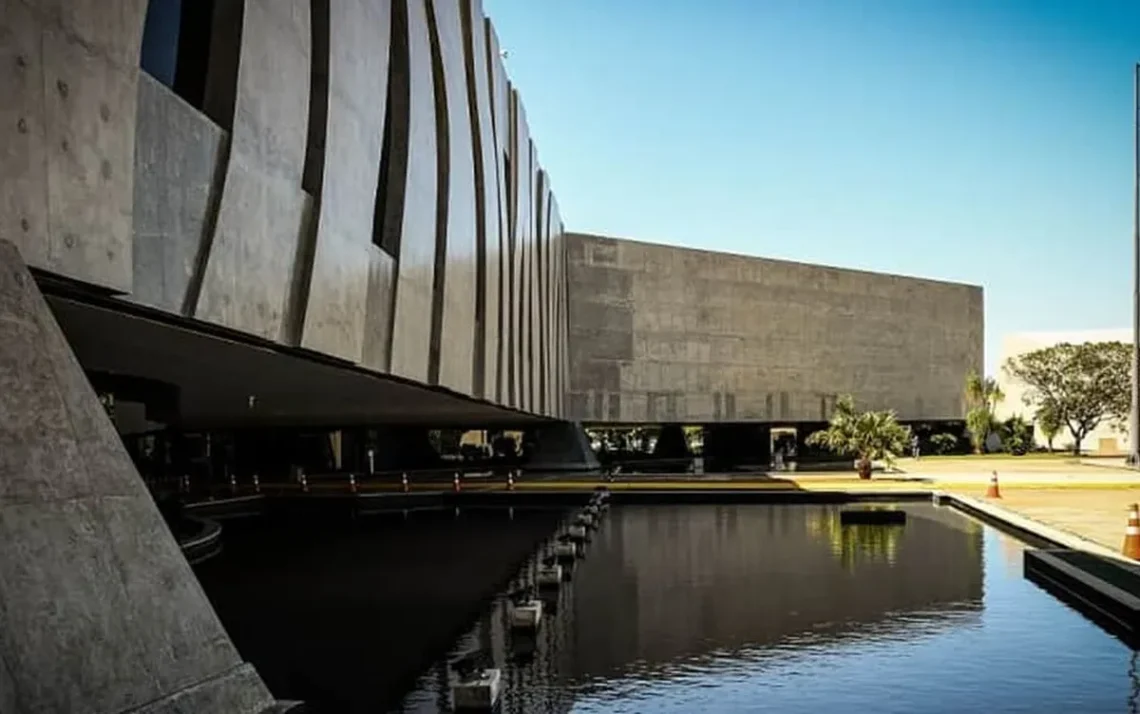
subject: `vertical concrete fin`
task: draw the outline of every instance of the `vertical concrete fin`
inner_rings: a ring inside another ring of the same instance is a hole
[[[25,264],[13,244],[0,240],[0,544],[0,704],[5,712],[125,711],[176,712],[191,689],[200,711],[256,712],[272,703],[268,690],[237,653],[165,524]]]
[[[459,0],[429,0],[429,24],[432,39],[438,144],[440,198],[437,230],[436,281],[439,291],[435,296],[432,352],[438,359],[435,383],[462,394],[472,394],[476,341],[477,207],[475,183],[475,161],[465,54],[463,25]]]
[[[510,125],[506,78],[497,37],[491,22],[487,19],[483,21],[486,46],[487,85],[489,90],[490,114],[495,172],[495,189],[497,197],[498,257],[497,314],[495,318],[497,326],[497,336],[494,352],[495,387],[494,400],[500,404],[509,404],[510,394],[507,385],[509,372],[507,362],[509,352],[510,268],[508,203],[506,158],[509,150]]]
[[[462,0],[462,10],[467,96],[473,146],[476,210],[476,325],[473,392],[474,396],[498,400],[498,346],[500,335],[499,317],[500,261],[501,255],[499,209],[500,201],[497,150],[494,135],[492,99],[493,89],[487,43],[487,26],[479,0]]]
[[[545,171],[540,168],[535,171],[536,178],[534,190],[535,216],[534,241],[535,247],[536,277],[535,282],[537,299],[532,309],[535,314],[532,324],[538,326],[534,339],[537,344],[534,351],[536,378],[536,398],[531,406],[540,414],[549,415],[546,391],[547,383],[546,376],[547,354],[545,335],[545,311],[547,303],[545,293],[547,281],[545,267],[548,257],[545,243],[547,206],[545,201],[548,177]]]
[[[310,14],[308,0],[245,0],[244,7],[229,159],[211,248],[207,257],[195,317],[270,340],[286,340],[286,313],[299,240],[311,210],[311,200],[301,186],[308,131],[309,83],[295,78],[309,76],[311,48]]]
[[[330,0],[309,0],[311,45],[308,104],[308,127],[301,181],[301,186],[311,197],[311,209],[300,231],[284,315],[283,335],[285,344],[296,346],[301,343],[307,315],[322,211],[322,193],[324,181],[329,103]]]
[[[391,344],[391,373],[411,380],[428,381],[432,328],[430,319],[424,319],[432,313],[434,277],[436,260],[438,143],[432,65],[432,54],[426,0],[397,0],[406,20],[408,127],[406,139],[408,147],[402,215],[399,237],[398,263]],[[394,70],[391,79],[397,78]]]
[[[449,141],[450,137],[446,81],[440,44],[438,21],[435,8],[438,3],[431,0],[425,0],[427,4],[427,24],[430,41],[436,135],[437,187],[436,197],[435,246],[431,312],[431,330],[427,381],[431,384],[440,384],[442,326],[445,303],[445,284],[448,259],[448,223],[450,179]]]
[[[318,5],[322,3],[328,16],[326,33],[314,33],[314,53],[318,52],[318,37],[327,43],[327,118],[323,141],[323,167],[311,283],[307,297],[301,346],[360,364],[366,355],[375,362],[376,344],[386,338],[389,320],[386,296],[391,292],[393,263],[375,242],[375,222],[387,109],[392,11],[390,0],[322,0],[314,5],[314,19],[318,18]]]

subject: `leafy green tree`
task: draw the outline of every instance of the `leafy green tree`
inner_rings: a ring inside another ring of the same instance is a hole
[[[1000,430],[1003,445],[1008,453],[1015,455],[1023,455],[1033,448],[1033,425],[1019,415],[1013,415],[1002,424]]]
[[[1026,403],[1052,411],[1059,422],[1067,427],[1073,438],[1073,452],[1079,456],[1083,439],[1103,422],[1123,423],[1129,414],[1131,387],[1131,347],[1120,341],[1075,344],[1064,343],[1037,350],[1008,360],[1004,368],[1008,374],[1026,385]]]
[[[888,466],[893,466],[895,458],[907,449],[911,436],[910,429],[898,423],[895,411],[879,411],[857,412],[853,398],[849,395],[838,397],[827,429],[813,433],[806,440],[807,444],[821,447],[839,455],[856,457],[859,478],[870,479],[873,460],[884,460]]]
[[[1046,440],[1048,450],[1052,453],[1054,439],[1065,425],[1057,411],[1050,403],[1044,403],[1038,407],[1035,413],[1035,421],[1037,426]]]
[[[1003,400],[1005,395],[993,377],[983,377],[975,371],[971,371],[966,378],[964,393],[967,407],[966,424],[975,453],[983,453],[988,436],[998,429],[994,414],[997,404]]]
[[[939,433],[932,436],[930,440],[936,454],[948,454],[956,448],[958,443],[958,436],[950,433]]]

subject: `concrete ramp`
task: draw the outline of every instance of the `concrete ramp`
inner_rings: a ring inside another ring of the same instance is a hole
[[[250,665],[243,663],[166,526],[16,248],[0,240],[0,710],[3,714],[86,712],[98,713],[261,712],[274,704],[269,691]]]

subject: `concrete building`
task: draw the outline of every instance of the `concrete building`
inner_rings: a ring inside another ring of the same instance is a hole
[[[1129,328],[1059,332],[1033,332],[1009,334],[1002,339],[999,355],[999,368],[995,376],[1005,396],[995,410],[996,417],[1003,420],[1017,414],[1030,421],[1034,419],[1034,406],[1025,403],[1026,386],[1006,372],[1005,367],[1010,360],[1026,353],[1064,343],[1077,344],[1114,341],[1129,344],[1133,343],[1133,331]],[[1102,423],[1083,439],[1082,451],[1107,456],[1122,456],[1127,454],[1129,439],[1127,425]],[[1052,441],[1055,449],[1071,449],[1073,440],[1067,428],[1063,428]],[[1047,446],[1047,441],[1036,424],[1034,429],[1037,446]]]
[[[569,234],[570,369],[569,418],[592,423],[674,422],[687,424],[750,423],[782,424],[825,422],[838,395],[852,394],[861,408],[895,410],[906,422],[962,419],[962,387],[966,373],[983,365],[983,295],[980,287],[783,261],[678,248],[598,236]]]
[[[496,34],[477,0],[0,0],[0,470],[0,711],[256,711],[269,704],[268,692],[231,645],[159,520],[95,393],[112,393],[138,429],[327,428],[474,426],[525,429],[536,436],[531,468],[597,467],[580,428],[567,419],[718,422],[823,419],[836,394],[852,391],[865,407],[891,406],[913,419],[956,417],[960,379],[981,356],[981,292],[978,288],[587,238],[569,245],[550,177],[542,166],[520,95],[506,75]],[[49,618],[59,641],[45,642],[38,630]],[[407,432],[389,432],[386,442],[403,449]],[[32,562],[59,564],[28,575]]]

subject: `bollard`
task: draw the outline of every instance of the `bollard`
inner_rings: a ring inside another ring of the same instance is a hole
[[[259,475],[255,473],[252,478],[254,490],[255,493],[260,493],[260,488]]]
[[[453,480],[453,491],[457,493],[461,491],[460,473],[458,471],[454,473]]]
[[[231,472],[229,479],[231,493],[236,494],[237,488],[236,475]]]
[[[514,471],[508,471],[507,480],[507,491],[513,491],[515,486]]]
[[[350,472],[349,477],[349,485],[351,493],[357,493],[357,485],[354,473]]]
[[[369,447],[367,454],[368,461],[369,467],[369,474],[375,474],[375,469],[374,458],[375,454],[373,449]]]
[[[307,493],[309,492],[309,487],[305,473],[304,474],[303,469],[300,473],[300,483],[302,492]]]
[[[409,492],[409,484],[408,477],[406,472],[402,473],[401,481],[402,491],[405,493]]]

